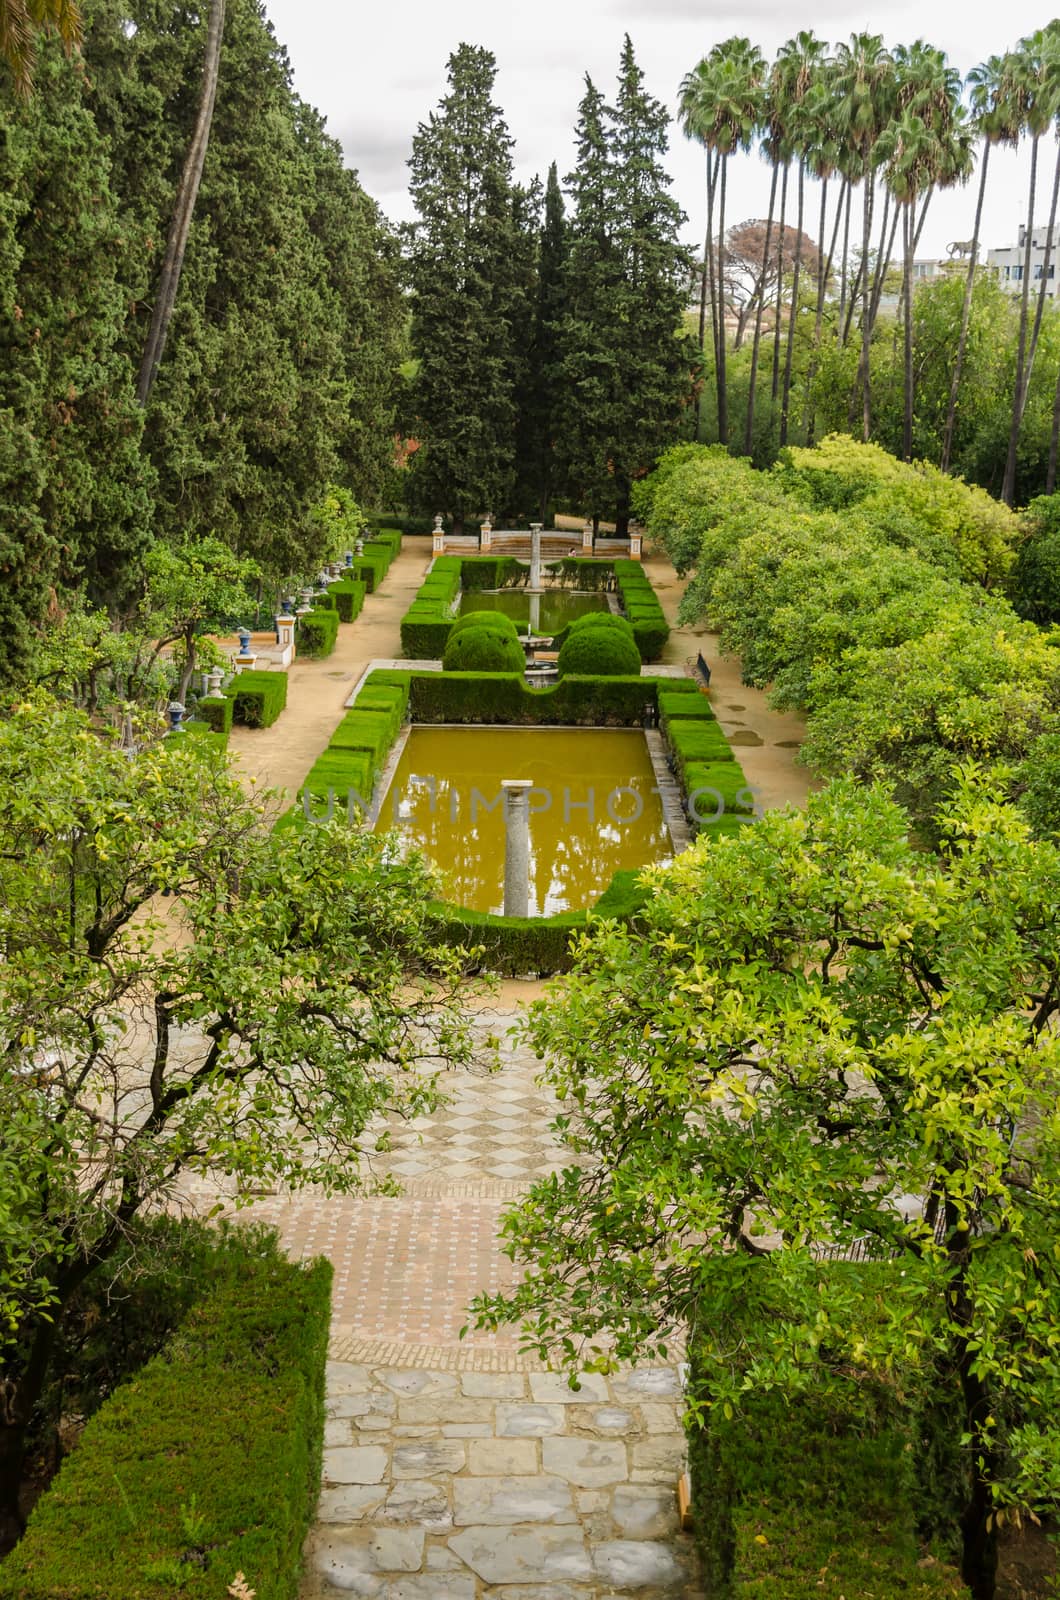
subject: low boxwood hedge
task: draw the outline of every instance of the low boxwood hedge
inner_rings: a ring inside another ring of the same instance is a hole
[[[334,649],[337,638],[339,625],[339,614],[336,609],[320,608],[311,611],[299,619],[297,626],[297,652],[310,658],[323,658],[329,656]]]
[[[217,696],[211,696],[200,699],[196,711],[196,716],[215,732],[223,736],[225,743],[232,727],[235,706],[233,698],[223,693]]]
[[[356,620],[362,608],[367,590],[364,582],[355,578],[342,578],[329,586],[329,594],[333,599],[340,621],[349,623]]]
[[[527,566],[514,558],[500,556],[467,557],[461,561],[461,587],[465,591],[497,590],[508,587],[515,587],[526,581],[529,575]]]
[[[240,1571],[261,1600],[296,1600],[303,1544],[319,1492],[332,1268],[325,1260],[306,1268],[273,1257],[244,1260],[218,1288],[193,1307],[164,1350],[118,1389],[86,1426],[80,1443],[31,1514],[25,1538],[0,1566],[0,1595],[15,1600],[173,1600],[223,1600]]]
[[[670,745],[681,766],[686,767],[689,762],[711,762],[732,760],[732,752],[728,740],[714,719],[676,718],[667,720],[666,731]]]
[[[235,723],[255,728],[269,727],[276,721],[286,704],[288,681],[286,672],[279,671],[247,670],[237,675],[231,684],[225,688],[224,694],[233,700],[233,719]]]
[[[530,688],[521,675],[448,673],[378,669],[367,679],[365,688],[401,681],[409,690],[409,707],[413,722],[573,726],[598,724],[606,726],[643,726],[646,712],[655,717],[659,693],[708,705],[697,686],[691,679],[660,679],[638,676],[599,678],[571,676],[548,688]]]
[[[638,562],[627,560],[616,560],[614,564],[615,578],[624,610],[632,623],[642,661],[648,662],[657,661],[661,655],[670,631],[661,606],[650,583]]]
[[[754,800],[741,766],[734,760],[718,760],[709,762],[690,762],[685,765],[682,772],[682,782],[686,798],[695,819],[704,825],[719,816],[731,813],[748,814],[753,812]]]
[[[353,570],[358,580],[365,583],[368,593],[373,593],[382,581],[400,548],[400,534],[395,531],[388,533],[382,531],[374,538],[364,543],[361,554],[355,557]]]
[[[703,720],[713,720],[715,715],[709,701],[701,690],[694,697],[685,692],[672,692],[668,687],[665,691],[661,689],[657,697],[658,712],[664,728],[669,719],[691,717]]]
[[[453,625],[453,604],[460,591],[462,562],[459,557],[440,556],[436,559],[400,625],[402,653],[411,659],[432,660],[441,659]]]

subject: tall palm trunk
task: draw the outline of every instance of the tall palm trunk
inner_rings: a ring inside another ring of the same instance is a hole
[[[766,231],[763,252],[763,264],[762,283],[756,312],[749,379],[749,388],[744,447],[745,454],[749,456],[752,452],[754,415],[758,364],[766,282],[769,268],[772,228],[778,177],[778,167],[775,161],[773,165],[766,224]]]
[[[915,230],[913,212],[913,201],[902,206],[904,256],[903,279],[904,315],[904,396],[903,461],[912,461],[913,419],[913,335],[912,302],[913,263],[915,247]]]
[[[813,384],[816,374],[823,327],[823,315],[827,285],[830,279],[844,205],[844,199],[849,193],[849,179],[844,175],[840,188],[830,243],[826,259],[819,263],[819,271],[813,344],[806,385],[807,418],[806,423],[806,442],[808,446],[813,446],[815,434],[815,412],[812,395]],[[826,210],[827,178],[822,187],[821,223],[820,232],[823,243]]]
[[[868,443],[871,430],[870,352],[872,295],[868,263],[868,254],[872,233],[874,185],[871,172],[866,172],[863,202],[863,301],[860,372],[862,399],[862,418],[863,440]]]
[[[1060,449],[1060,370],[1058,372],[1054,395],[1053,414],[1045,489],[1045,493],[1049,495],[1054,494],[1056,486],[1058,449]]]
[[[779,233],[777,300],[774,327],[771,392],[771,402],[775,404],[779,392],[780,370],[780,347],[781,311],[783,287],[787,189],[789,172],[789,164],[785,162],[782,176]]]
[[[845,178],[846,186],[844,227],[840,298],[837,328],[837,333],[844,345],[847,337],[845,322],[848,280],[850,220],[853,186],[850,180]]]
[[[1047,234],[1040,279],[1034,325],[1031,336],[1022,390],[1021,422],[1026,407],[1031,377],[1041,329],[1048,285],[1048,275],[1053,253],[1053,238],[1056,221],[1058,198],[1060,190],[1060,143],[1058,143],[1057,156],[1055,164]]]
[[[798,169],[797,192],[797,232],[793,270],[793,282],[786,348],[779,439],[782,448],[787,442],[789,406],[795,329],[798,306],[801,260],[801,252],[804,218],[804,188],[805,172],[804,161],[800,158]]]
[[[884,210],[876,268],[873,274],[873,286],[870,317],[870,336],[875,329],[885,283],[885,279],[894,251],[894,245],[900,218],[900,207],[896,204],[892,215],[890,211],[890,193],[885,196]]]
[[[706,153],[707,220],[700,286],[699,317],[699,352],[703,351],[705,344],[706,311],[708,302],[708,287],[710,280],[710,263],[713,244],[712,229],[713,191],[711,166],[712,154],[709,148]],[[698,441],[701,407],[701,396],[697,389],[695,404],[696,436]],[[713,301],[711,301],[712,325],[715,315]],[[716,334],[713,341],[716,356]]]
[[[706,244],[706,282],[711,314],[712,346],[716,392],[716,405],[721,386],[721,376],[719,370],[718,339],[718,312],[717,275],[714,245],[713,223],[719,159],[715,157],[713,167],[708,156],[707,186],[708,190],[708,220]]]
[[[952,454],[958,396],[967,344],[975,274],[977,261],[990,146],[990,140],[984,140],[983,155],[973,230],[972,247],[963,296],[961,322],[946,418],[940,467],[943,472],[949,472]]]
[[[719,231],[717,255],[718,307],[717,369],[718,377],[718,421],[720,442],[727,447],[729,440],[727,382],[724,271],[725,217],[728,155],[722,152],[720,164],[719,195]]]
[[[137,382],[137,400],[146,408],[164,350],[178,292],[188,238],[208,146],[219,77],[220,56],[225,16],[225,0],[211,0],[199,106],[195,127],[186,156],[172,216],[163,266]]]
[[[1001,495],[1001,499],[1010,506],[1014,503],[1016,477],[1018,440],[1023,409],[1023,379],[1026,353],[1030,279],[1030,265],[1033,235],[1039,137],[1036,133],[1032,138],[1028,209],[1025,239],[1018,346],[1009,441]]]

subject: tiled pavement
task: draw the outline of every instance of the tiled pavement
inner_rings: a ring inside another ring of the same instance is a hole
[[[677,1530],[676,1485],[684,1457],[677,1372],[671,1368],[636,1369],[608,1379],[589,1374],[578,1392],[520,1351],[518,1329],[461,1334],[471,1296],[510,1284],[514,1270],[495,1242],[501,1213],[535,1177],[567,1164],[548,1134],[555,1105],[536,1083],[533,1057],[508,1042],[500,1072],[452,1079],[449,1104],[430,1117],[388,1128],[390,1151],[372,1157],[373,1173],[401,1181],[402,1195],[336,1199],[307,1195],[263,1198],[254,1215],[277,1223],[292,1254],[327,1254],[336,1267],[323,1483],[317,1522],[307,1546],[302,1600],[332,1600],[350,1594],[372,1600],[689,1600],[699,1594],[692,1578],[690,1541]],[[489,1027],[501,1034],[510,1018],[493,1016]]]

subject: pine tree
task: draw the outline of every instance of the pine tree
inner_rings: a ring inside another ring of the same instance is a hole
[[[409,269],[412,292],[412,349],[419,363],[414,398],[420,448],[414,457],[412,493],[424,510],[449,512],[458,531],[468,516],[509,507],[516,482],[518,341],[531,316],[517,254],[526,245],[519,217],[523,208],[512,186],[511,139],[500,110],[492,98],[497,65],[490,51],[462,43],[448,61],[449,92],[414,136],[409,188],[419,216],[412,233]]]
[[[628,527],[631,485],[680,434],[698,362],[694,343],[681,333],[683,300],[693,263],[677,237],[685,217],[667,190],[670,182],[661,162],[667,148],[668,117],[663,105],[647,93],[628,35],[622,52],[616,106],[611,110],[588,78],[577,130],[578,166],[569,180],[573,202],[566,287],[566,312],[561,325],[561,371],[566,387],[562,449],[572,483],[595,522],[606,512],[613,512],[621,535]]]

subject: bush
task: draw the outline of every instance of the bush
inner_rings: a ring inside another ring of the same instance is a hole
[[[349,749],[329,746],[312,766],[302,786],[302,811],[311,815],[330,817],[336,809],[346,814],[352,800],[367,807],[371,801],[381,762],[371,749],[361,747]]]
[[[558,668],[561,677],[572,674],[602,676],[632,675],[639,671],[641,660],[639,652],[631,633],[625,634],[612,628],[597,627],[572,631],[559,651]]]
[[[546,570],[558,576],[563,587],[575,588],[590,591],[609,591],[615,589],[615,564],[588,558],[568,557],[548,565]]]
[[[447,671],[488,672],[503,672],[522,673],[526,664],[523,649],[514,633],[507,635],[490,628],[472,627],[452,634],[445,648],[442,667]]]
[[[620,632],[632,639],[632,627],[627,618],[608,612],[591,612],[574,619],[552,638],[553,649],[560,650],[572,632],[579,632],[584,628],[602,628]]]
[[[642,661],[649,662],[658,660],[669,636],[670,630],[661,606],[650,583],[638,562],[618,559],[614,564],[615,577],[623,607],[631,623]]]
[[[529,575],[527,566],[512,557],[488,557],[466,558],[461,563],[461,587],[465,591],[497,590],[508,587],[514,587],[526,581]]]
[[[353,578],[346,578],[329,585],[329,594],[333,599],[340,621],[349,623],[355,620],[363,607],[366,591],[365,583]]]
[[[233,723],[234,701],[226,692],[214,697],[205,697],[199,700],[196,710],[197,716],[215,732],[223,736],[226,742]]]
[[[441,658],[453,626],[452,605],[460,591],[462,562],[460,558],[442,556],[435,560],[411,607],[401,621],[401,641],[403,655],[413,659],[435,660]]]
[[[334,649],[339,627],[339,612],[334,609],[317,609],[299,619],[297,627],[298,638],[297,647],[300,654],[312,658],[323,658],[329,656]]]
[[[274,672],[250,670],[240,673],[223,692],[234,701],[233,718],[235,723],[254,728],[265,728],[274,724],[286,704],[288,679],[286,672]]]
[[[731,813],[746,814],[753,812],[754,799],[740,765],[735,761],[718,760],[709,762],[690,762],[682,767],[682,778],[685,794],[694,811],[693,819],[701,828]]]
[[[657,699],[659,715],[664,727],[669,719],[693,717],[705,720],[714,719],[714,713],[709,701],[701,690],[694,697],[685,692],[675,693],[668,689],[664,691],[660,689]]]
[[[687,679],[656,679],[644,677],[600,678],[570,677],[549,688],[531,688],[522,676],[507,674],[477,674],[396,671],[381,668],[369,676],[365,688],[400,680],[409,686],[411,718],[419,722],[477,724],[501,723],[564,726],[589,725],[636,727],[644,725],[646,711],[655,716],[658,692],[676,698],[682,694],[694,704],[704,699],[695,682]]]
[[[666,732],[669,743],[682,769],[690,762],[703,762],[726,761],[732,758],[731,748],[715,719],[677,718],[667,722]]]
[[[314,593],[311,603],[314,609],[331,610],[336,610],[336,600],[330,586],[326,591]]]
[[[27,1600],[168,1600],[177,1592],[189,1600],[223,1600],[236,1573],[243,1572],[261,1600],[295,1600],[304,1541],[319,1493],[324,1391],[332,1270],[325,1260],[303,1269],[272,1254],[239,1262],[225,1282],[193,1308],[165,1350],[118,1391],[88,1424],[80,1443],[30,1517],[26,1536],[0,1568],[0,1595]]]
[[[517,638],[519,631],[513,619],[500,611],[477,610],[465,613],[456,619],[452,626],[450,639],[470,627],[483,628],[511,638]]]

